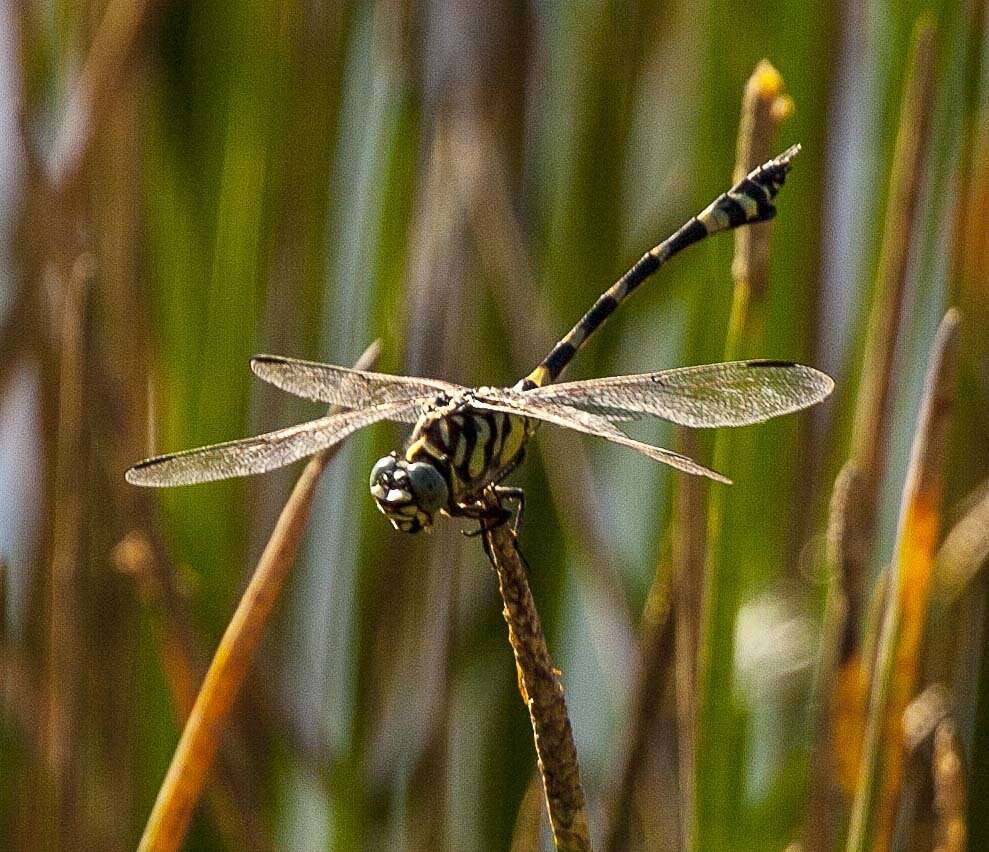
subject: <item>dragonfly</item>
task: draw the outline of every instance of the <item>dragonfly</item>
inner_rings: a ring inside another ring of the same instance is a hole
[[[355,432],[383,420],[414,425],[404,448],[377,460],[370,473],[370,492],[377,506],[396,529],[410,533],[430,529],[437,515],[471,518],[489,524],[494,506],[501,522],[514,516],[516,528],[524,505],[524,492],[501,484],[523,459],[526,447],[541,422],[602,438],[683,472],[730,484],[729,478],[680,453],[630,438],[618,425],[648,416],[692,428],[734,427],[757,423],[814,405],[828,396],[835,386],[829,376],[813,368],[789,361],[757,360],[727,362],[570,382],[556,381],[588,339],[635,289],[677,253],[715,233],[771,219],[777,213],[773,204],[800,146],[794,146],[755,169],[667,238],[642,256],[590,309],[529,374],[512,387],[466,387],[437,379],[385,374],[271,355],[254,356],[250,367],[259,378],[293,395],[335,406],[338,410],[318,419],[253,437],[150,458],[128,469],[125,479],[135,485],[157,487],[185,485],[267,472],[329,448]]]

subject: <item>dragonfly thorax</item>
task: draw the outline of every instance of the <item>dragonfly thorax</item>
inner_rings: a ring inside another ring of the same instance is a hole
[[[434,514],[446,505],[449,498],[448,488],[444,477],[436,467],[428,461],[409,461],[394,452],[378,460],[372,469],[370,477],[370,490],[378,508],[398,530],[414,533],[431,526]]]

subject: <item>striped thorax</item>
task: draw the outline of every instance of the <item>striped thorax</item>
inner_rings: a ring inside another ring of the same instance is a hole
[[[379,460],[371,471],[370,488],[379,510],[386,515],[396,529],[412,533],[430,527],[436,513],[441,511],[452,516],[469,516],[484,489],[501,481],[521,461],[526,441],[534,429],[533,421],[503,412],[471,407],[476,393],[469,391],[453,396],[441,394],[423,412],[416,424],[403,454],[393,453]],[[482,395],[491,389],[479,388],[477,394]]]

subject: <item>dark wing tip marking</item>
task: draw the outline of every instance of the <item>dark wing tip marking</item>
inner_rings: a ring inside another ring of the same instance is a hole
[[[795,362],[782,360],[760,359],[750,360],[745,362],[747,367],[758,368],[764,367],[773,368],[786,368],[800,366]]]
[[[755,369],[763,368],[774,369],[791,369],[797,371],[807,377],[815,380],[822,393],[821,400],[829,395],[833,390],[835,386],[834,380],[827,374],[815,368],[796,362],[780,360],[762,359],[745,361],[747,367]]]
[[[137,463],[129,468],[125,473],[124,478],[130,484],[140,486],[145,486],[149,485],[149,481],[143,474],[150,469],[157,467],[161,464],[170,461],[180,455],[179,453],[171,453],[150,458]]]

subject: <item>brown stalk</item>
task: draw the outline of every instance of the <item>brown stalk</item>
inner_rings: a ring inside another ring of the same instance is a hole
[[[961,746],[952,720],[948,718],[941,722],[935,731],[932,764],[932,771],[934,786],[934,808],[936,819],[934,852],[965,852],[967,844],[966,803],[966,781]]]
[[[693,806],[694,722],[696,710],[696,662],[704,547],[704,497],[707,489],[700,477],[683,477],[676,489],[671,550],[668,570],[658,572],[649,593],[642,621],[642,636],[637,670],[630,702],[629,732],[616,787],[611,799],[605,845],[606,852],[619,852],[629,847],[637,792],[648,767],[648,747],[656,726],[671,671],[675,662],[680,784],[680,814],[685,828]],[[693,457],[698,452],[694,433],[681,429],[679,450]],[[688,837],[682,836],[681,845],[688,849]]]
[[[47,171],[53,190],[60,194],[65,193],[75,181],[96,137],[108,114],[133,57],[135,47],[156,0],[110,0],[101,19],[78,80],[72,90],[63,119],[47,164]]]
[[[527,579],[527,567],[517,545],[516,536],[507,523],[494,526],[485,526],[482,535],[485,552],[496,572],[504,605],[503,614],[509,629],[509,639],[516,662],[520,692],[529,712],[534,735],[538,767],[542,777],[547,809],[556,848],[565,852],[578,852],[591,849],[585,801],[576,751],[559,673],[551,659]],[[494,496],[487,496],[488,508],[495,514],[499,509]]]
[[[54,823],[67,833],[63,839],[74,836],[79,827],[73,825],[78,764],[80,675],[84,655],[79,621],[84,499],[86,487],[80,476],[79,463],[84,454],[84,401],[85,317],[89,288],[92,282],[91,256],[82,255],[66,278],[62,295],[59,379],[58,386],[58,428],[56,444],[49,613],[49,634],[42,733],[42,749],[45,765],[53,780],[53,813],[58,815]]]
[[[677,485],[673,531],[672,565],[676,575],[673,579],[675,630],[676,702],[680,804],[681,848],[690,849],[694,846],[692,815],[695,811],[696,755],[696,724],[698,709],[698,654],[700,638],[706,534],[704,509],[708,492],[707,482],[698,477],[682,477]],[[695,433],[679,430],[679,450],[695,459],[701,450]]]
[[[985,567],[989,556],[989,480],[978,489],[974,500],[945,536],[936,558],[936,578],[933,603],[938,607],[938,614],[946,614],[947,610],[970,585]]]
[[[850,456],[836,482],[829,515],[829,544],[826,562],[828,580],[817,687],[820,710],[815,746],[805,842],[807,852],[823,852],[833,847],[835,779],[847,789],[854,787],[854,778],[841,772],[840,766],[857,766],[865,697],[864,661],[857,639],[864,606],[864,582],[874,546],[876,507],[885,473],[888,425],[895,354],[900,332],[902,309],[908,282],[908,264],[918,217],[921,185],[929,142],[934,86],[935,28],[930,16],[921,16],[915,27],[892,164],[880,258],[877,269],[852,432]]]
[[[0,636],[0,720],[12,730],[13,737],[31,757],[32,763],[41,763],[43,756],[38,753],[40,743],[36,735],[39,697],[35,682],[35,672],[27,657],[21,654]],[[81,810],[76,816],[80,829],[80,835],[92,840],[92,848],[113,849],[116,835],[109,832],[92,810]],[[95,802],[114,802],[113,792],[103,775],[96,773],[86,779],[89,794]],[[41,848],[42,838],[37,835],[31,837],[31,848]],[[10,821],[8,812],[0,823],[5,829]],[[14,828],[14,837],[19,839],[25,836]],[[73,848],[71,839],[66,848]],[[31,801],[30,806],[37,806],[37,802]]]
[[[455,160],[471,171],[464,179],[472,188],[472,198],[467,205],[476,246],[482,260],[489,270],[490,291],[504,320],[512,330],[508,340],[513,363],[522,370],[527,370],[540,359],[557,336],[539,295],[540,291],[524,249],[526,239],[512,206],[507,177],[493,141],[485,134]],[[561,518],[569,521],[568,530],[588,559],[578,561],[578,566],[586,566],[586,579],[614,615],[614,628],[627,634],[622,646],[629,647],[633,640],[629,626],[632,620],[619,571],[607,542],[608,537],[601,521],[605,514],[595,498],[597,494],[587,453],[554,431],[544,430],[539,433],[538,446],[553,474],[549,481],[551,495]],[[519,291],[527,294],[526,299],[518,299]]]
[[[924,635],[940,521],[946,448],[951,422],[957,366],[958,313],[951,309],[944,317],[932,350],[924,394],[902,499],[896,547],[890,570],[890,586],[871,684],[871,694],[856,794],[852,811],[847,848],[849,852],[888,849],[891,843],[903,774],[904,755],[903,714],[914,696],[924,650]]]
[[[39,735],[42,764],[50,777],[43,785],[44,793],[33,802],[42,843],[60,833],[62,840],[87,845],[95,839],[79,833],[76,787],[81,783],[79,684],[85,668],[81,634],[80,578],[83,556],[84,485],[79,481],[79,471],[86,469],[83,450],[83,376],[88,342],[83,342],[92,258],[79,244],[79,221],[85,202],[67,179],[91,148],[105,111],[80,119],[71,108],[54,144],[55,154],[45,168],[34,155],[29,132],[24,133],[27,169],[16,238],[20,249],[20,278],[9,323],[0,333],[0,387],[5,387],[24,349],[33,349],[43,365],[42,398],[57,399],[57,406],[45,405],[46,458],[55,460],[43,514],[51,528],[41,536],[51,550],[39,560],[50,565],[50,578],[34,582],[38,601],[47,611],[46,663],[39,697],[42,710]],[[111,68],[99,61],[108,44],[98,36],[85,65],[100,74],[84,74],[77,93],[99,79],[103,105],[109,103],[122,77],[129,50],[123,50]],[[72,147],[78,156],[71,171],[60,168],[58,152]],[[23,8],[20,17],[22,48],[27,50],[30,10]],[[111,7],[133,18],[141,5],[115,0]],[[29,97],[21,92],[22,130],[27,127]],[[60,338],[53,344],[47,337],[53,330]],[[109,29],[119,31],[119,14]],[[134,42],[130,35],[118,44]],[[52,296],[53,307],[43,297]]]
[[[651,588],[642,621],[642,640],[640,644],[640,658],[630,702],[630,723],[617,787],[609,807],[609,816],[604,846],[606,852],[619,852],[629,847],[634,821],[636,792],[648,764],[648,751],[663,704],[663,699],[673,666],[676,631],[676,622],[671,611],[670,574],[666,572],[666,581]]]
[[[293,565],[308,519],[315,490],[322,472],[335,454],[335,448],[314,456],[306,465],[285,505],[244,593],[218,646],[186,724],[140,841],[139,850],[178,850],[185,835],[196,804],[202,792],[231,709],[261,640],[263,632]],[[371,364],[376,358],[379,344],[373,343],[355,364],[359,368]]]

